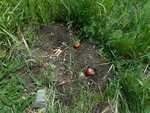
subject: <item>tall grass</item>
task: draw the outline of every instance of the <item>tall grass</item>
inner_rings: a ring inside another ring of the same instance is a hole
[[[60,0],[58,4],[61,10],[55,20],[67,22],[76,28],[80,29],[80,34],[90,38],[92,42],[99,45],[103,45],[113,51],[116,56],[122,56],[126,57],[127,56],[130,58],[136,58],[144,55],[148,56],[148,53],[149,49],[148,45],[150,45],[149,30],[150,30],[149,25],[150,21],[149,17],[150,13],[149,11],[150,9],[149,5],[150,5],[149,1],[136,1],[138,2],[133,1],[125,0],[127,1],[122,0],[118,1],[110,0],[111,1],[105,0],[75,0],[77,1],[71,0]]]
[[[15,41],[14,43],[18,42],[21,38],[16,34],[19,32],[20,29],[22,33],[23,32],[25,27],[29,26],[29,25],[33,27],[34,25],[50,23],[51,22],[56,18],[58,11],[57,0],[19,0],[13,0],[7,1],[8,0],[4,0],[0,1],[0,38],[1,42],[6,43],[0,46],[8,45],[9,42]]]
[[[115,104],[117,104],[117,108],[119,112],[120,113],[148,113],[150,110],[150,108],[148,104],[147,103],[149,100],[149,84],[149,78],[146,78],[136,71],[126,70],[123,69],[123,71],[119,73],[120,78],[118,82],[117,80],[117,84],[115,83],[116,81],[113,81],[111,84],[111,90],[114,89],[115,89]]]
[[[18,27],[23,28],[25,24],[40,24],[49,23],[53,21],[62,21],[72,25],[76,28],[80,29],[80,34],[90,38],[92,42],[101,45],[103,44],[106,48],[108,48],[113,51],[116,56],[120,55],[126,57],[134,58],[146,55],[148,56],[150,41],[149,35],[150,27],[149,25],[150,21],[150,6],[149,8],[150,2],[148,1],[136,1],[138,2],[133,1],[125,0],[127,1],[122,0],[118,1],[110,0],[111,1],[103,0],[46,0],[25,0],[27,1],[21,0],[15,0],[11,1],[3,0],[0,3],[1,5],[0,10],[1,8],[0,16],[1,14],[0,20],[0,24],[2,28],[9,32],[13,33],[17,32]],[[0,34],[1,35],[7,34],[2,31]],[[3,37],[5,36],[0,36]]]

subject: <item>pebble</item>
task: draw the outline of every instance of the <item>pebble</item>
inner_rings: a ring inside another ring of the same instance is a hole
[[[33,106],[35,108],[45,108],[47,106],[46,97],[46,89],[42,89],[38,90],[36,95],[36,99]]]

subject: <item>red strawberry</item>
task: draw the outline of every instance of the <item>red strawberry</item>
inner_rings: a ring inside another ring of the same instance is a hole
[[[74,43],[74,48],[80,48],[80,42],[78,41]]]
[[[95,75],[95,72],[93,68],[89,67],[88,67],[85,72],[85,76],[90,76]]]

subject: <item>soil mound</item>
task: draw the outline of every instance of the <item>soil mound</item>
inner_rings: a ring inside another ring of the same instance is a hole
[[[22,77],[30,88],[35,88],[37,84],[38,86],[39,81],[44,80],[43,84],[47,86],[49,86],[49,82],[54,81],[56,90],[64,95],[58,98],[62,99],[65,104],[71,107],[73,107],[74,106],[72,101],[73,94],[75,95],[77,94],[79,89],[86,89],[100,93],[106,88],[106,78],[109,66],[105,61],[103,57],[99,55],[99,48],[96,46],[91,44],[89,41],[85,40],[81,41],[81,47],[76,49],[73,46],[74,41],[77,40],[73,32],[72,31],[61,24],[50,24],[41,27],[38,32],[38,38],[34,40],[34,41],[31,48],[32,52],[32,59],[35,59],[35,62],[30,65],[25,67],[21,72]],[[88,66],[90,66],[95,69],[96,74],[93,76],[87,77],[83,76],[85,71]],[[61,52],[59,56],[55,55],[53,51],[57,49],[61,50]],[[69,93],[71,89],[72,93]]]

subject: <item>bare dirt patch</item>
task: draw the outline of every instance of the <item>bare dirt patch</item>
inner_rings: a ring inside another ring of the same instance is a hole
[[[81,42],[81,47],[77,49],[73,48],[73,43],[76,38],[72,31],[65,27],[64,25],[60,24],[50,24],[48,25],[42,26],[38,32],[38,37],[33,43],[31,48],[32,52],[32,58],[36,60],[36,63],[34,63],[27,68],[29,69],[30,67],[30,72],[25,67],[21,72],[21,76],[31,88],[36,87],[31,76],[32,76],[38,80],[40,80],[44,78],[45,77],[42,72],[44,70],[48,70],[50,64],[50,68],[54,68],[52,70],[48,72],[47,76],[50,77],[55,78],[55,82],[56,88],[60,93],[65,94],[59,99],[62,99],[65,104],[71,107],[73,107],[72,96],[77,94],[79,89],[84,89],[88,90],[95,91],[100,94],[106,87],[106,75],[108,75],[108,71],[109,65],[105,62],[104,58],[99,55],[99,48],[96,46],[91,44],[89,41],[85,40]],[[94,76],[89,77],[85,77],[84,74],[85,71],[88,66],[90,66],[94,68],[96,73]],[[58,56],[54,55],[54,50],[56,49],[61,49],[62,53]],[[29,73],[32,73],[32,75],[29,75]],[[69,92],[71,91],[72,93]]]

